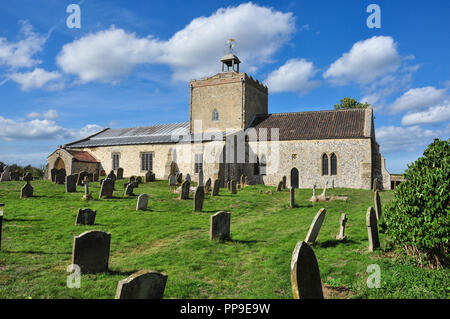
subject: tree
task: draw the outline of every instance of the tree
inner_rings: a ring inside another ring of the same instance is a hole
[[[351,109],[360,108],[366,108],[370,106],[371,105],[366,102],[367,103],[361,103],[359,102],[355,99],[348,97],[346,97],[340,100],[340,104],[335,104],[334,107],[335,110]]]
[[[423,155],[408,167],[404,174],[406,181],[400,184],[396,189],[393,200],[387,205],[384,216],[386,227],[386,233],[391,238],[393,243],[405,250],[407,254],[415,256],[418,264],[422,266],[428,263],[436,267],[449,265],[449,249],[450,227],[449,210],[450,192],[450,141],[435,139],[433,143],[428,146]]]

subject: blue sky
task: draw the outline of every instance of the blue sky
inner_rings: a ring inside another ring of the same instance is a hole
[[[269,113],[332,109],[341,98],[348,96],[371,103],[374,107],[376,134],[390,173],[399,173],[418,157],[434,138],[450,138],[450,40],[449,1],[365,1],[361,0],[331,1],[152,1],[86,0],[81,2],[56,0],[3,0],[0,10],[0,162],[41,165],[56,147],[105,127],[128,127],[187,121],[188,117],[188,79],[216,74],[220,69],[219,58],[225,53],[225,42],[229,37],[236,39],[236,53],[242,61],[241,70],[266,83],[269,88]],[[72,3],[81,3],[81,29],[71,29],[66,26],[66,7]],[[378,4],[381,9],[381,28],[368,29],[366,7],[372,3]]]

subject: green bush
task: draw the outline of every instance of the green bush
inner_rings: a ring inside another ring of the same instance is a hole
[[[428,264],[438,267],[449,265],[449,247],[450,225],[448,214],[449,213],[450,183],[450,140],[444,141],[436,139],[424,152],[423,156],[409,166],[405,173],[406,181],[399,185],[396,190],[392,202],[387,205],[385,213],[386,232],[396,246],[400,246],[409,254],[415,256],[420,266]]]

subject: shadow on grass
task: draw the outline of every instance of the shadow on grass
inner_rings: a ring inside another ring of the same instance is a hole
[[[43,219],[23,219],[19,218],[13,219],[15,218],[11,219],[5,219],[7,218],[3,219],[3,222],[19,222],[17,221],[22,222],[28,222],[39,221],[43,221]]]
[[[10,254],[34,254],[53,255],[70,255],[73,253],[69,252],[53,252],[35,251],[29,251],[31,250],[25,251],[14,251],[2,250],[2,252]]]
[[[260,242],[264,242],[266,241],[256,240],[242,240],[230,239],[232,240],[228,240],[233,243],[246,244],[254,244]]]
[[[340,240],[335,239],[333,240],[329,240],[319,243],[318,246],[324,248],[331,247],[335,247],[342,244],[351,244],[360,243],[358,242],[350,239],[346,239]]]
[[[114,270],[108,269],[107,274],[110,275],[118,275],[122,276],[127,277],[139,271],[137,270],[130,271],[126,271]]]
[[[302,205],[294,204],[296,205],[292,208],[310,208],[315,206],[311,204],[307,205]]]

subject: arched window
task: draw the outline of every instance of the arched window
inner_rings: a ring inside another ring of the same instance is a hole
[[[337,175],[337,157],[334,153],[332,154],[331,155],[331,175]]]
[[[322,159],[322,175],[327,175],[329,174],[328,167],[328,161],[329,159],[327,154],[323,154]]]
[[[219,111],[218,113],[217,109],[214,109],[213,113],[212,111],[212,121],[218,121],[219,119]]]

